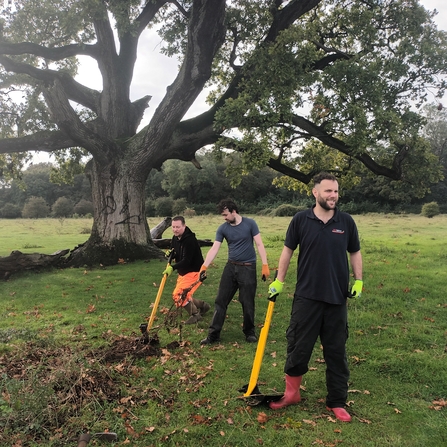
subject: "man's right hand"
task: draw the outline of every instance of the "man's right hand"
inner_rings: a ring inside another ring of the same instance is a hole
[[[168,277],[172,274],[173,270],[173,267],[170,265],[168,265],[165,270],[164,270],[162,274],[167,276]]]
[[[276,279],[269,285],[268,294],[268,298],[270,299],[278,295],[282,292],[284,283],[280,281],[277,279]]]

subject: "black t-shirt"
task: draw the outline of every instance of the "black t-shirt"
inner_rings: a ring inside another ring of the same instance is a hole
[[[360,243],[356,225],[352,217],[348,214],[335,209],[334,216],[325,224],[314,215],[313,208],[298,213],[292,218],[287,231],[284,245],[294,251],[299,245],[296,294],[301,297],[336,304],[343,304],[347,296],[349,285],[349,268],[347,252],[351,254],[360,250]]]

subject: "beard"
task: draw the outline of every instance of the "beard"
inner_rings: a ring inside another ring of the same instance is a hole
[[[337,203],[337,200],[334,201],[334,205],[333,206],[328,204],[328,202],[324,199],[320,197],[318,197],[317,200],[318,204],[325,210],[330,211],[334,209]]]

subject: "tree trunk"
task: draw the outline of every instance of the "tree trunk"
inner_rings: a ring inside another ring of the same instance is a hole
[[[164,256],[163,252],[153,244],[145,213],[145,185],[146,177],[135,171],[125,159],[114,160],[102,167],[92,159],[86,169],[92,188],[92,198],[94,209],[94,219],[91,236],[87,242],[73,250],[67,260],[67,265],[71,266],[94,265],[112,265],[118,263],[122,259],[126,261],[133,261],[139,259],[159,258]]]
[[[5,280],[9,278],[12,273],[14,273],[25,270],[36,270],[53,266],[58,266],[62,259],[70,251],[67,249],[56,252],[50,255],[35,253],[25,254],[17,250],[11,252],[10,256],[4,257],[0,257],[0,276]]]

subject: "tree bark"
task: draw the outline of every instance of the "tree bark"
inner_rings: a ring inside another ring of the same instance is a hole
[[[153,240],[156,239],[160,239],[162,236],[165,230],[170,226],[172,222],[172,218],[170,217],[165,217],[162,221],[153,228],[150,233]]]
[[[92,160],[86,170],[92,187],[92,200],[94,207],[94,218],[91,235],[87,242],[75,248],[66,261],[68,266],[78,267],[84,265],[112,265],[118,263],[122,258],[126,261],[134,261],[138,259],[159,258],[164,256],[163,252],[153,243],[145,213],[145,176],[134,167],[128,156],[120,158],[115,157],[106,164],[100,164]]]

